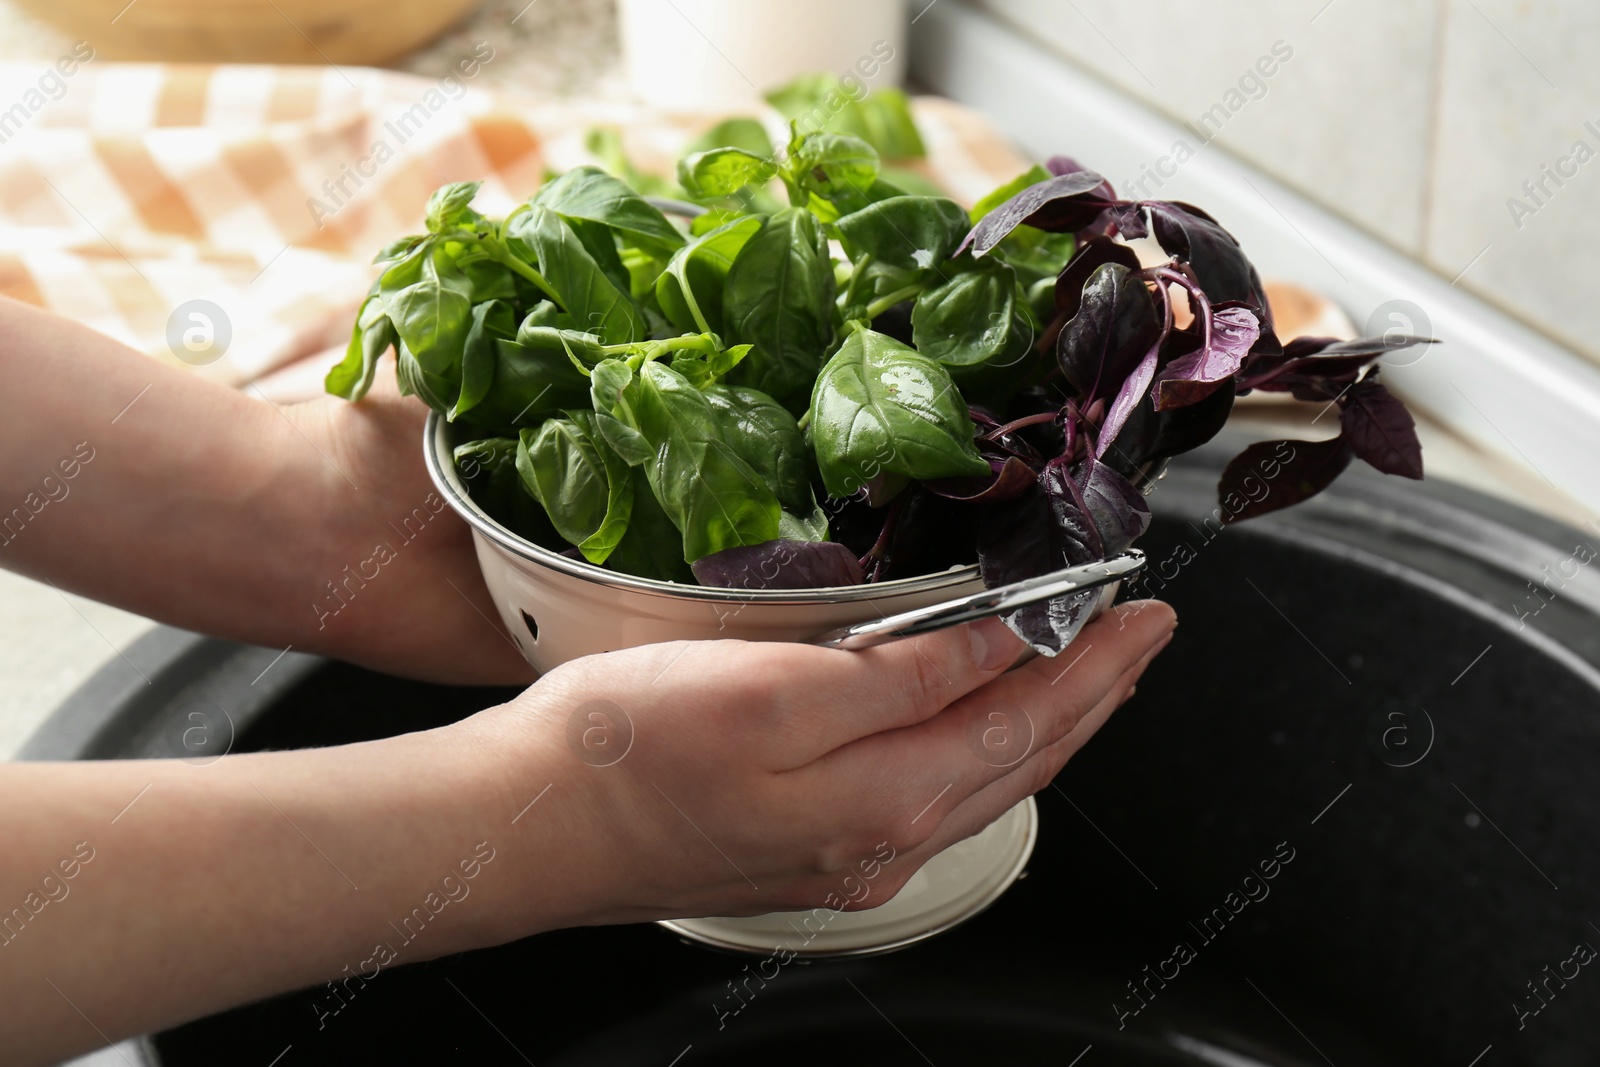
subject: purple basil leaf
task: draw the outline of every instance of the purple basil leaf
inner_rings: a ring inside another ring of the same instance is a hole
[[[1154,344],[1126,379],[1113,401],[1101,425],[1095,452],[1096,456],[1103,456],[1113,445],[1128,420],[1150,392],[1159,356],[1159,344]]]
[[[1104,263],[1086,280],[1078,310],[1062,329],[1057,341],[1057,360],[1066,379],[1077,392],[1085,409],[1096,399],[1113,397],[1161,336],[1163,323],[1154,297],[1141,278],[1120,263]]]
[[[1099,235],[1119,233],[1134,237],[1143,236],[1142,213],[1137,204],[1119,202],[1112,184],[1107,179],[1093,193],[1106,201],[1107,205],[1120,205],[1115,207],[1109,206],[1095,219],[1076,230],[1080,242]],[[1072,158],[1061,154],[1050,158],[1044,166],[1054,177],[1088,170]]]
[[[1420,344],[1437,343],[1436,339],[1405,334],[1390,334],[1379,337],[1361,338],[1341,341],[1327,338],[1297,338],[1284,346],[1284,354],[1291,359],[1312,355],[1324,357],[1349,356],[1379,356]]]
[[[1014,456],[1007,456],[990,477],[941,479],[923,482],[924,489],[946,498],[974,503],[996,502],[1015,498],[1023,494],[1036,481],[1036,474],[1029,464]],[[997,462],[995,458],[990,458],[991,466]]]
[[[1082,563],[1092,562],[1098,557],[1091,545],[1095,538],[1088,519],[1070,498],[1046,492],[1038,481],[1022,497],[994,506],[985,517],[979,538],[979,565],[985,585],[992,588]],[[1098,589],[1025,606],[1001,617],[1009,628],[1041,654],[1054,656],[1067,646],[1086,622],[1100,594]]]
[[[1382,472],[1420,480],[1423,476],[1422,454],[1413,417],[1401,401],[1370,377],[1349,387],[1340,400],[1343,435],[1354,454]]]
[[[1151,520],[1151,514],[1143,496],[1132,483],[1105,463],[1086,458],[1075,473],[1085,505],[1101,537],[1103,550],[1108,556],[1122,551],[1145,532]]]
[[[1140,270],[1138,257],[1131,248],[1105,237],[1094,237],[1080,244],[1076,252],[1058,277],[1054,292],[1056,313],[1043,332],[1039,343],[1041,352],[1049,352],[1053,347],[1063,325],[1077,313],[1085,283],[1093,272],[1105,263],[1117,263],[1132,271]]]
[[[1168,364],[1159,374],[1153,395],[1157,410],[1166,410],[1195,403],[1214,392],[1221,382],[1233,378],[1239,371],[1248,353],[1260,335],[1260,322],[1254,313],[1244,305],[1212,305],[1209,336],[1201,348]]]
[[[1249,446],[1227,465],[1218,483],[1218,493],[1222,522],[1228,523],[1254,517],[1297,504],[1322,491],[1347,467],[1354,453],[1342,435],[1326,441],[1266,441]]]
[[[1233,237],[1213,218],[1198,208],[1179,202],[1147,201],[1156,238],[1166,252],[1187,263],[1212,302],[1239,301],[1258,311],[1264,327],[1271,328],[1271,316],[1259,276]]]
[[[1224,426],[1231,412],[1235,395],[1234,382],[1224,382],[1218,390],[1197,403],[1170,411],[1156,412],[1156,434],[1147,459],[1164,459],[1194,450],[1212,439]]]
[[[863,574],[856,557],[846,546],[832,541],[819,542],[779,539],[752,546],[737,546],[701,558],[691,565],[695,578],[704,586],[744,589],[805,589],[863,584]]]
[[[1024,189],[983,217],[955,251],[957,255],[970,247],[975,256],[982,256],[992,249],[1017,226],[1025,223],[1051,232],[1073,232],[1092,222],[1110,202],[1097,192],[1105,180],[1095,172],[1081,170],[1057,176]]]

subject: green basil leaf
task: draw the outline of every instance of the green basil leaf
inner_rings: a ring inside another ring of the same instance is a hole
[[[500,300],[492,300],[477,305],[471,310],[471,321],[463,347],[461,388],[458,397],[446,417],[451,422],[478,405],[489,392],[495,381],[498,358],[495,341],[512,339],[516,336],[517,328],[514,312],[510,304]]]
[[[691,142],[684,152],[686,156],[723,147],[733,147],[762,158],[772,158],[774,147],[762,123],[754,118],[744,117],[735,117],[721,121]]]
[[[725,375],[741,362],[752,348],[748,343],[724,349],[701,349],[681,350],[674,353],[670,363],[671,367],[697,388],[704,390]]]
[[[459,366],[450,369],[448,374],[436,374],[424,368],[401,340],[397,347],[396,375],[401,394],[417,396],[432,409],[442,414],[449,412],[460,390],[460,373]]]
[[[434,375],[458,376],[463,344],[469,322],[473,291],[472,282],[460,272],[434,237],[416,245],[406,256],[387,269],[379,278],[379,294],[385,310],[399,337],[421,368]]]
[[[572,410],[563,418],[549,418],[537,427],[522,429],[515,463],[526,489],[541,503],[561,537],[578,547],[589,562],[601,565],[609,557],[626,530],[633,505],[633,481],[628,465],[612,451],[600,434],[592,411]]]
[[[966,211],[954,201],[944,197],[899,196],[872,203],[861,210],[841,217],[837,223],[843,246],[853,262],[870,253],[875,262],[904,271],[928,271],[936,268],[950,257],[970,228]]]
[[[857,137],[831,133],[822,133],[792,141],[788,169],[795,187],[801,191],[811,193],[831,203],[851,197],[864,197],[877,179],[880,165],[878,154],[871,145]]]
[[[770,156],[764,157],[736,147],[719,147],[687,156],[678,163],[678,181],[693,199],[707,200],[730,196],[747,186],[764,186],[778,171],[778,165]]]
[[[684,237],[662,213],[621,180],[595,166],[583,166],[567,172],[544,186],[531,201],[554,212],[570,221],[581,220],[608,227],[622,236],[623,243],[648,250],[664,258],[684,244]]]
[[[352,401],[361,399],[369,390],[375,375],[377,363],[384,353],[396,343],[397,336],[375,291],[367,297],[359,310],[344,359],[326,374],[324,384],[326,392]]]
[[[724,332],[724,290],[729,271],[740,251],[763,224],[759,216],[741,215],[696,239],[675,253],[656,282],[655,294],[662,311],[674,327],[682,332]]]
[[[493,383],[480,400],[461,415],[463,421],[496,433],[509,434],[519,427],[528,426],[559,410],[584,404],[589,396],[589,381],[573,364],[568,352],[586,345],[598,353],[598,342],[590,335],[565,333],[549,328],[525,328],[518,331],[518,342],[494,336],[488,346],[493,354]]]
[[[786,510],[780,516],[779,526],[781,539],[787,540],[820,542],[828,540],[829,525],[827,510],[816,503],[808,514],[796,515]]]
[[[525,343],[522,332],[540,327],[555,327],[559,310],[555,304],[548,300],[542,300],[531,307],[519,325],[517,341]]]
[[[912,116],[907,95],[895,87],[882,87],[865,94],[861,83],[847,84],[834,74],[818,73],[803,76],[780,88],[766,94],[766,98],[786,119],[795,120],[808,132],[825,129],[858,137],[872,145],[882,157],[890,159],[911,159],[925,156],[925,147]]]
[[[641,577],[687,584],[696,584],[690,565],[683,560],[682,537],[675,525],[655,497],[643,468],[633,467],[631,473],[633,484],[633,509],[626,531],[606,563],[608,567],[619,572]]]
[[[375,265],[384,265],[392,263],[402,258],[420,243],[427,239],[427,235],[409,235],[395,240],[381,248],[371,261]]]
[[[770,218],[742,249],[728,272],[723,301],[726,337],[755,345],[750,355],[732,374],[733,382],[757,387],[792,409],[804,410],[806,396],[833,336],[834,284],[826,237],[815,216],[803,209],[789,207]]]
[[[481,186],[481,182],[456,182],[439,187],[430,197],[426,207],[425,220],[428,231],[435,234],[444,233],[459,228],[473,226],[484,217],[470,208],[470,204]]]
[[[723,439],[760,474],[786,511],[807,516],[817,506],[811,489],[812,463],[803,435],[793,415],[767,394],[751,388],[714,384],[702,390],[706,398],[721,414],[720,427]]]
[[[452,451],[457,472],[473,501],[495,521],[521,537],[548,548],[558,549],[564,546],[542,507],[527,491],[516,468],[519,440],[511,437],[492,437],[460,444]]]
[[[519,242],[534,253],[542,275],[560,297],[566,313],[577,328],[600,335],[609,344],[625,343],[641,339],[646,332],[642,314],[627,292],[626,282],[621,287],[610,278],[568,222],[556,213],[536,204],[507,221],[507,234],[514,252]]]
[[[1012,268],[991,255],[920,295],[911,313],[914,346],[921,355],[950,366],[969,366],[987,362],[1006,350],[1016,306],[1017,280]]]
[[[883,334],[864,329],[852,332],[818,377],[813,394],[809,434],[825,486],[834,497],[852,496],[882,473],[899,474],[915,480],[984,475],[991,469],[974,447],[972,426],[965,402],[942,366]]]
[[[605,170],[616,176],[641,195],[650,196],[677,197],[682,195],[682,190],[660,176],[640,171],[628,158],[619,130],[609,127],[594,127],[587,131],[584,138],[585,148],[599,160]]]
[[[903,195],[934,196],[948,196],[947,190],[938,183],[918,171],[895,167],[884,167],[880,172],[878,185],[897,187]]]
[[[671,368],[655,361],[647,361],[634,372],[622,361],[608,361],[596,369],[591,379],[596,410],[635,431],[652,450],[643,467],[655,497],[682,535],[684,561],[689,562],[729,547],[764,543],[777,537],[781,505],[762,477],[727,443],[720,414],[704,394]]]
[[[635,378],[632,368],[622,360],[608,357],[590,371],[591,405],[597,414],[599,430],[619,455],[632,466],[640,466],[655,457],[655,447],[629,422],[627,390]]]

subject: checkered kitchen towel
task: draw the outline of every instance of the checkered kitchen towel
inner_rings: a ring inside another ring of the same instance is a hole
[[[371,282],[373,252],[399,235],[421,230],[425,200],[436,186],[454,180],[483,180],[479,204],[489,214],[502,214],[533,192],[545,172],[589,162],[582,135],[595,124],[615,126],[640,167],[665,172],[686,142],[718,116],[661,115],[643,107],[538,101],[473,86],[467,75],[439,80],[359,68],[109,64],[81,45],[79,53],[52,64],[0,63],[0,292],[72,317],[157,358],[176,361],[166,339],[169,316],[186,300],[205,299],[224,309],[233,335],[225,357],[201,370],[234,385],[252,381],[276,367],[346,340],[355,308]],[[1023,169],[1023,160],[977,115],[945,100],[921,99],[915,108],[929,151],[927,174],[968,203]],[[476,58],[488,63],[493,51],[483,44]]]

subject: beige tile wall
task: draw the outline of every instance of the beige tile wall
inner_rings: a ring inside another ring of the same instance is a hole
[[[1587,356],[1600,361],[1600,305],[1589,277],[1600,273],[1600,62],[1600,5],[1591,0],[1331,0],[1212,0],[1204,5],[1168,0],[1123,5],[1112,0],[976,0],[1004,20],[1173,118],[1194,125],[1209,110],[1219,119],[1185,139],[1199,150],[1225,149],[1283,180],[1458,283]],[[1290,58],[1265,64],[1272,77],[1239,81],[1275,45]],[[1520,186],[1542,178],[1541,165],[1567,172],[1545,179],[1535,201]],[[1579,164],[1579,139],[1596,158]],[[1512,196],[1527,206],[1513,219]]]

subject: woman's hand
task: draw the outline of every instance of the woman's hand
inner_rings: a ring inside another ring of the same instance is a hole
[[[161,364],[77,323],[0,296],[0,372],[7,384],[0,433],[0,514],[0,565],[174,625],[268,646],[326,653],[398,674],[452,683],[527,682],[533,674],[500,630],[474,558],[469,530],[433,491],[422,462],[423,404],[397,395],[392,367],[381,368],[372,395],[358,405],[330,398],[279,409],[253,394],[206,381],[198,369]]]
[[[309,594],[301,611],[306,628],[305,647],[391,673],[453,683],[526,683],[535,675],[503,630],[479,571],[469,527],[443,501],[424,469],[422,438],[427,409],[418,399],[399,396],[390,355],[384,358],[368,396],[356,404],[329,397],[283,407],[284,418],[327,460],[307,474],[319,502],[308,514],[307,537],[296,547],[304,561]]]
[[[1061,659],[1035,659],[1008,672],[1023,646],[994,621],[855,652],[731,641],[656,645],[590,657],[559,668],[514,701],[440,729],[340,747],[227,756],[210,763],[162,760],[0,765],[0,813],[11,813],[0,897],[28,910],[0,934],[0,1045],[13,1063],[39,1063],[326,979],[372,981],[385,969],[567,926],[713,914],[872,906],[890,898],[925,861],[1045,785],[1126,697],[1175,624],[1165,604],[1126,604],[1089,626]],[[871,873],[871,895],[852,891]]]
[[[1008,672],[1025,646],[995,619],[853,653],[801,645],[729,641],[662,644],[588,657],[560,667],[512,703],[468,722],[496,732],[524,785],[510,792],[532,798],[550,782],[550,793],[522,820],[539,840],[522,856],[539,888],[523,895],[530,908],[558,907],[557,912],[512,917],[507,937],[553,926],[844,906],[863,864],[894,855],[872,882],[872,895],[849,907],[880,905],[934,854],[985,827],[1018,801],[1044,787],[1125,699],[1177,624],[1171,609],[1157,601],[1122,605],[1088,626],[1062,658],[1036,658]]]

